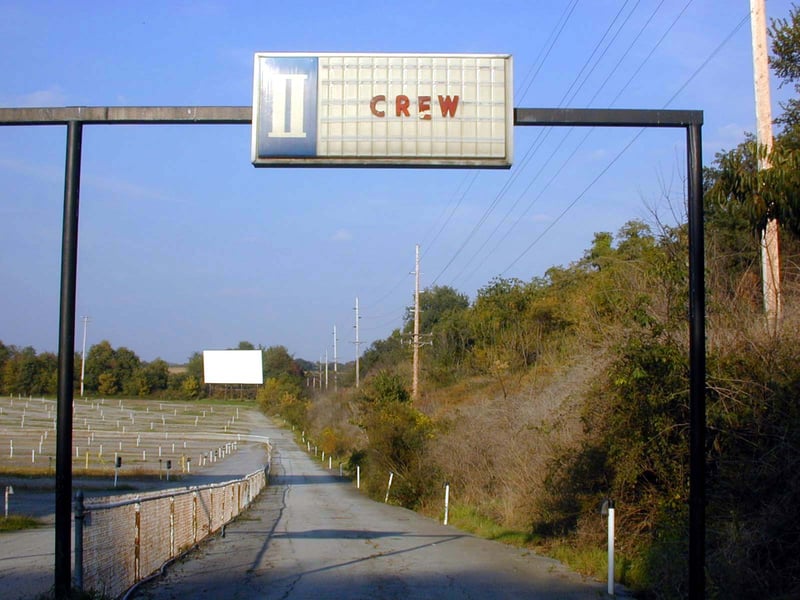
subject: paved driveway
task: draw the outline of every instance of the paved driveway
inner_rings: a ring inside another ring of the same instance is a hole
[[[168,568],[166,574],[138,589],[134,597],[148,600],[293,599],[494,598],[595,599],[604,595],[605,584],[584,580],[555,561],[498,543],[479,539],[404,509],[371,501],[354,489],[352,482],[342,480],[297,448],[287,432],[270,431],[274,446],[272,483],[244,516],[226,528],[225,537],[217,536],[186,558]]]

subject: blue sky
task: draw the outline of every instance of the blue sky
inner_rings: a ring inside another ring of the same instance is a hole
[[[283,344],[297,357],[315,360],[333,353],[333,325],[337,325],[339,359],[354,359],[354,302],[360,298],[362,348],[399,326],[413,295],[414,245],[422,244],[421,286],[450,285],[472,297],[496,275],[526,280],[581,257],[596,231],[616,232],[630,218],[650,219],[653,205],[668,219],[669,204],[682,205],[685,156],[683,130],[647,130],[616,160],[638,131],[515,128],[515,165],[508,171],[396,169],[256,169],[251,165],[249,126],[146,126],[88,126],[84,127],[77,304],[77,315],[89,315],[88,345],[107,339],[115,346],[127,346],[145,360],[185,361],[192,352],[233,347],[242,339],[267,346]],[[364,52],[511,53],[514,61],[515,106],[703,109],[704,162],[755,129],[748,0],[577,0],[403,3],[399,2],[21,2],[0,3],[0,106],[251,105],[254,52]],[[56,127],[0,127],[0,341],[56,351],[65,129]],[[791,2],[768,0],[768,17],[787,16]],[[773,104],[787,96],[773,80]]]

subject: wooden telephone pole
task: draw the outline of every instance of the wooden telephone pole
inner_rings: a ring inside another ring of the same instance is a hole
[[[420,330],[420,300],[419,293],[420,271],[419,244],[415,246],[415,283],[414,306],[414,325],[413,340],[412,385],[412,400],[417,401],[419,394],[419,364]]]
[[[757,123],[757,141],[759,148],[763,147],[767,151],[763,158],[759,158],[758,167],[759,171],[771,168],[769,154],[772,150],[773,145],[768,56],[767,47],[767,32],[765,8],[765,0],[750,0],[752,45],[753,53],[755,100]],[[768,329],[772,335],[777,333],[782,315],[782,305],[779,258],[779,230],[777,218],[769,218],[761,238],[762,285],[764,308]]]
[[[412,401],[418,400],[419,396],[420,347],[427,344],[432,345],[432,340],[423,341],[423,335],[420,331],[420,316],[421,312],[420,303],[420,247],[417,243],[415,254],[415,269],[414,273],[415,277],[414,308],[414,325],[412,341],[413,350],[412,367]],[[430,334],[425,335],[430,336]]]
[[[355,360],[355,385],[358,389],[360,385],[360,351],[359,324],[360,317],[359,312],[359,301],[357,296],[355,302],[355,344],[356,353]]]

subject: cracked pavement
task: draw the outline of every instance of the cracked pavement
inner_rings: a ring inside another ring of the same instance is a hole
[[[271,484],[239,519],[182,559],[166,568],[165,573],[135,590],[131,597],[149,600],[275,599],[328,598],[344,599],[445,598],[462,599],[499,598],[586,599],[606,596],[604,583],[586,580],[555,561],[527,551],[471,536],[405,509],[375,502],[355,490],[353,482],[341,478],[295,445],[290,432],[267,426],[274,449]]]

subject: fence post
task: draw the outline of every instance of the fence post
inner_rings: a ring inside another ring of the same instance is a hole
[[[135,502],[135,521],[134,526],[135,530],[134,541],[134,581],[139,581],[141,577],[140,572],[140,563],[141,531],[140,527],[141,523],[140,518],[141,502]]]
[[[386,494],[385,497],[385,503],[388,503],[389,496],[392,483],[393,479],[393,472],[390,472],[389,477]]]
[[[193,492],[192,513],[193,542],[197,543],[198,522],[197,503],[197,492],[195,491]]]
[[[74,516],[75,529],[74,532],[74,545],[75,549],[74,564],[74,579],[73,583],[75,588],[80,591],[83,591],[83,533],[85,512],[84,497],[82,490],[78,490],[75,497]]]
[[[173,558],[175,555],[175,507],[174,505],[175,501],[174,496],[170,496],[170,521],[169,519],[170,526],[170,558]]]

